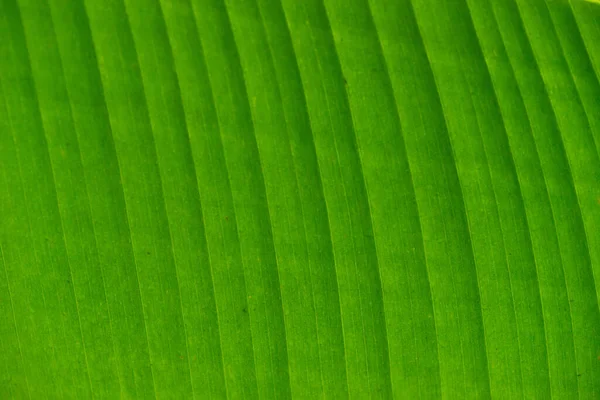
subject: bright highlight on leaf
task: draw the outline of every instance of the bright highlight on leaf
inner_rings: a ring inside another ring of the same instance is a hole
[[[0,399],[111,399],[115,398],[232,399],[600,399],[600,79],[600,10],[594,1],[529,0],[175,0],[0,0]]]

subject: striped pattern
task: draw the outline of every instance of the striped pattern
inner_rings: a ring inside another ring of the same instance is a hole
[[[158,398],[377,399],[600,399],[600,53],[600,5],[580,0],[396,0],[0,0],[0,397],[19,399]]]

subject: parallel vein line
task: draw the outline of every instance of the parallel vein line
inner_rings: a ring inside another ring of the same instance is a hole
[[[310,114],[308,110],[305,84],[300,75],[298,64],[298,56],[292,44],[292,50],[294,57],[294,65],[296,66],[296,70],[302,89],[302,102],[305,114],[309,120],[311,131],[309,135],[307,135],[310,141],[311,148],[315,155],[315,158],[318,175],[319,185],[319,191],[323,194],[323,198],[326,202],[326,198],[324,194],[324,187],[322,177],[321,167],[316,156],[316,145],[314,139],[314,133],[312,130],[312,126]],[[327,216],[327,227],[328,241],[332,256],[334,252],[331,233],[331,219],[328,207],[326,203],[325,209]],[[347,352],[345,342],[345,331],[342,327],[342,335],[344,355],[344,362],[346,369],[344,372],[345,378],[346,393],[349,393],[349,390],[347,374]],[[339,288],[339,281],[337,268],[334,265],[334,272],[336,281],[338,298],[338,303],[340,307],[340,319],[343,325],[343,313],[341,304],[341,300]],[[284,11],[284,17],[288,34],[291,42],[291,33],[292,31],[287,16]],[[336,263],[334,258],[334,264]]]
[[[533,242],[530,225],[530,221],[527,215],[525,202],[522,189],[520,191],[520,201],[523,205],[526,215],[526,222],[528,230],[529,244],[534,259],[536,275],[536,284],[540,298],[540,304],[542,308],[542,319],[544,335],[544,342],[546,353],[545,361],[548,373],[548,381],[550,384],[551,381],[548,357],[549,353],[547,335],[546,318],[543,305],[541,289],[539,281],[539,269],[538,258],[533,248]],[[511,58],[508,54],[506,49],[505,38],[499,25],[496,11],[496,7],[492,6],[494,21],[499,30],[503,48],[506,54],[512,78],[516,81],[516,77],[515,68]],[[519,103],[523,106],[526,116],[528,117],[527,124],[528,129],[533,136],[531,122],[531,118],[526,108],[521,87],[516,83],[519,96]],[[514,150],[509,139],[509,145],[512,162],[515,167],[515,172],[517,169],[514,154]],[[545,177],[541,168],[539,153],[536,145],[536,159],[542,176],[545,181]],[[517,176],[521,189],[523,185],[521,176],[517,172]],[[546,192],[546,201],[550,204],[549,195],[545,184]],[[556,228],[553,224],[555,232],[556,234]]]
[[[7,120],[9,124],[11,135],[10,135],[12,144],[15,150],[20,187],[24,202],[24,208],[26,212],[27,222],[26,221],[28,237],[32,250],[33,255],[37,266],[38,281],[41,281],[42,274],[39,268],[39,258],[38,253],[33,245],[33,232],[31,228],[31,220],[30,211],[28,206],[29,202],[24,188],[24,182],[21,163],[22,164],[17,147],[15,136],[15,130],[12,116],[5,98],[3,97],[8,116]],[[42,298],[44,310],[48,309],[46,301],[46,297],[42,285],[40,285],[40,291]],[[52,384],[60,395],[64,397],[61,387],[57,385],[57,379],[54,377]],[[51,336],[51,344],[54,362],[57,362],[55,352],[56,344]],[[6,93],[3,82],[3,79],[0,75],[0,89],[2,93]],[[50,321],[47,313],[45,313],[46,325],[49,332],[50,330]],[[11,49],[14,53],[11,42]]]
[[[392,79],[389,69],[389,65],[384,52],[382,43],[372,10],[371,2],[365,1],[369,12],[370,19],[374,28],[378,44],[378,51],[381,56],[388,84],[392,87]],[[407,159],[408,172],[410,179],[410,183],[412,191],[412,196],[415,200],[415,206],[417,211],[419,223],[419,234],[424,250],[424,240],[422,232],[422,228],[421,215],[416,197],[414,179],[412,169],[408,160],[408,152],[402,130],[399,133],[403,146],[403,151]],[[436,344],[437,374],[438,381],[440,380],[439,355],[439,341],[435,319],[433,324],[434,328]],[[433,311],[433,298],[431,292],[431,288],[427,258],[425,257],[425,267],[428,286],[429,290],[427,294],[431,302]],[[396,118],[401,128],[402,124],[400,118],[398,100],[392,88],[392,92],[395,109],[395,120]],[[414,313],[413,302],[411,291],[408,290],[409,301],[412,312]],[[416,374],[419,391],[419,399],[423,394],[421,393],[420,374]],[[416,344],[416,331],[413,323],[412,330],[412,334]],[[419,356],[417,347],[415,347],[417,360],[417,365],[419,362]],[[409,268],[405,268],[407,278],[410,278]],[[391,359],[388,346],[388,360]],[[382,294],[383,292],[383,283],[382,285]]]
[[[31,81],[34,87],[33,94],[34,100],[36,104],[37,117],[39,117],[39,122],[44,134],[42,138],[48,157],[48,159],[52,174],[52,183],[53,189],[52,194],[59,212],[59,226],[65,251],[67,264],[71,283],[70,288],[73,294],[75,301],[79,335],[82,342],[86,370],[86,374],[92,398],[94,397],[93,386],[91,380],[89,362],[86,347],[86,342],[82,330],[82,326],[79,308],[80,308],[76,293],[73,286],[73,279],[72,268],[66,239],[64,231],[60,202],[58,200],[56,182],[56,172],[50,154],[47,137],[46,127],[44,126],[42,109],[40,104],[38,95],[39,91],[35,77],[33,76],[30,52],[28,48],[24,25],[22,21],[22,15],[17,5],[18,15],[17,19],[23,32],[23,41],[27,55],[28,71],[31,75]]]
[[[377,269],[378,283],[382,298],[383,330],[384,341],[383,346],[385,348],[387,364],[383,366],[386,370],[387,383],[391,390],[392,386],[390,371],[389,348],[387,333],[387,324],[383,297],[384,296],[379,265],[379,258],[374,240],[373,238],[371,243],[375,251],[375,261]],[[368,229],[373,233],[372,216],[367,187],[354,124],[353,122],[350,133],[352,146],[356,154],[361,184],[359,191],[364,193],[367,202],[368,214]],[[339,160],[340,159],[335,132],[335,127],[332,125],[334,132],[334,142],[336,154],[338,161],[340,179],[344,193],[346,215],[350,216],[350,206],[348,202],[348,198]],[[332,45],[334,49],[335,61],[341,73],[341,63],[327,11],[323,7],[323,12],[327,25],[328,36],[332,39]],[[358,264],[356,259],[357,255],[355,234],[353,234],[352,239],[354,258],[354,266],[356,275],[358,278]],[[363,344],[365,348],[365,354],[369,354],[368,353],[364,323],[364,318],[361,318],[361,322],[363,331]],[[344,87],[344,104],[352,114],[349,102],[347,88]],[[367,378],[370,390],[371,388],[371,381],[368,358],[365,363],[367,370]],[[361,316],[363,313],[363,302],[359,284],[358,288]],[[327,103],[328,114],[331,115],[331,108],[329,102],[329,97],[325,92],[325,96]],[[313,34],[312,25],[309,23],[309,29],[313,38],[313,43],[315,43]],[[353,233],[354,229],[351,217],[350,218],[350,228]],[[319,70],[322,71],[318,56]],[[374,320],[375,318],[371,308],[371,314]]]
[[[518,330],[517,314],[516,309],[513,290],[513,282],[505,240],[506,234],[502,218],[499,217],[499,221],[503,240],[503,252],[509,278],[509,284],[511,299],[512,310],[517,331],[517,338],[519,362],[519,366],[521,381],[521,390],[523,396],[524,394],[523,382],[524,382],[523,374],[521,348],[521,339]],[[490,70],[485,57],[483,57],[486,67],[486,76],[489,80],[494,91],[494,104],[499,114],[502,125],[502,130],[506,136],[507,131],[504,119],[502,115],[495,89]],[[510,157],[511,172],[517,175],[513,154],[507,139],[508,149]],[[491,179],[493,179],[491,169],[487,160],[489,160],[487,149],[484,142],[483,146],[487,169]],[[496,210],[499,212],[497,191],[496,186],[492,180],[492,188],[494,196]],[[476,117],[480,135],[482,138],[482,129],[479,116],[476,113]],[[477,41],[480,52],[483,54],[482,46],[478,35]],[[519,199],[523,205],[523,196],[519,186]],[[469,96],[473,107],[473,96]],[[474,30],[477,34],[477,29],[473,23]],[[504,46],[503,41],[501,46]]]
[[[307,263],[309,270],[309,284],[311,289],[312,311],[314,315],[317,343],[317,347],[319,359],[319,363],[321,363],[321,357],[319,331],[318,315],[316,307],[313,279],[313,269],[309,254],[308,253],[308,240],[304,205],[304,201],[300,197],[299,188],[298,169],[290,139],[290,123],[282,101],[281,90],[281,85],[278,73],[275,74],[275,79],[277,83],[277,96],[282,105],[283,115],[286,128],[286,143],[292,157],[292,165],[294,173],[296,193],[297,193],[299,198],[300,210],[303,226],[302,228],[304,237],[304,242],[303,247],[307,257]],[[267,37],[267,45],[269,49],[269,61],[275,71],[275,66],[273,60],[273,49],[270,42]],[[257,6],[261,21],[261,25],[266,36],[266,30],[264,17],[263,17],[260,6]],[[321,375],[323,388],[325,387],[322,374]]]
[[[63,65],[63,58],[59,47],[57,51],[57,53],[61,64],[60,67],[63,79],[65,83],[65,91],[67,94],[68,101],[69,117],[73,127],[75,135],[75,147],[80,164],[83,165],[81,151],[79,145],[79,137],[73,116],[72,101],[68,88],[67,81]],[[88,181],[85,168],[82,169],[82,174],[84,178],[85,189],[84,193],[88,210],[90,214],[90,219],[92,226],[92,231],[94,242],[94,248],[97,253],[98,249],[95,222],[91,214],[91,203],[88,188]],[[107,302],[107,310],[109,322],[109,327],[110,337],[113,355],[115,354],[115,347],[110,309]],[[107,301],[106,287],[104,276],[104,269],[102,265],[99,266],[101,277],[101,284],[103,292],[104,300]],[[58,47],[59,45],[50,4],[48,4],[50,13],[50,23],[54,37]],[[117,375],[120,392],[122,389],[122,384],[120,376],[118,363],[116,361],[115,366],[117,370]]]
[[[246,303],[248,291],[246,280],[246,263],[243,256],[241,242],[239,235],[239,224],[233,193],[231,176],[225,153],[223,138],[222,120],[216,104],[214,90],[213,78],[211,78],[211,72],[205,57],[203,57],[203,62],[207,72],[207,76],[211,90],[211,98],[217,117],[217,122],[219,129],[218,135],[220,144],[220,148],[223,158],[223,168],[225,169],[227,177],[227,185],[232,202],[232,211],[234,215],[235,225],[237,244],[240,250],[241,263],[244,271],[243,277],[246,297]],[[192,5],[195,25],[197,26],[195,2],[192,1]],[[252,359],[252,369],[254,370],[255,380],[257,375],[254,356]],[[251,335],[253,354],[256,354],[256,352],[252,335],[252,328],[251,331]],[[261,282],[263,282],[262,275],[262,268],[259,268],[259,271]],[[203,41],[199,29],[198,31],[198,37],[199,35],[201,46]],[[252,318],[251,313],[249,313],[250,325],[252,324]],[[220,226],[223,237],[224,236],[223,231],[222,222]],[[225,364],[223,359],[223,368],[225,374]],[[225,379],[226,392],[227,390],[227,379]],[[266,306],[264,300],[263,303],[263,310]],[[284,321],[285,321],[285,313],[282,312]],[[217,203],[221,208],[221,202]],[[267,329],[270,324],[267,321]],[[285,334],[285,322],[284,324],[284,336]],[[229,274],[227,279],[231,280]]]
[[[200,196],[200,188],[198,182],[193,153],[191,148],[191,144],[189,128],[187,121],[185,123],[187,144],[190,155],[190,159],[192,162],[192,168],[198,196],[198,202],[202,208]],[[221,334],[221,330],[219,324],[219,316],[217,304],[215,299],[215,304],[217,320],[217,330],[219,338],[219,347],[218,351],[221,357],[222,369],[224,365],[223,356],[221,346],[222,339]],[[186,113],[181,92],[181,83],[176,67],[174,69],[177,80],[178,91],[180,98],[183,116]],[[213,297],[215,297],[215,290],[212,268],[212,264],[210,260],[210,253],[208,252],[209,270],[211,285],[213,293]],[[170,37],[167,30],[167,37],[170,48],[171,57],[173,57],[173,50]],[[206,235],[206,229],[203,229],[203,236],[208,250],[208,241]],[[202,226],[207,227],[204,219],[204,213],[202,210],[200,213],[202,220]],[[163,5],[162,1],[160,1],[159,6],[161,10],[163,21],[164,19],[164,10],[162,9]],[[197,29],[194,14],[192,9],[191,15],[193,19],[194,29]],[[208,380],[209,392],[213,382]],[[193,379],[192,381],[192,387],[193,395],[195,396],[193,384]]]
[[[569,72],[570,79],[574,87],[577,94],[577,101],[581,107],[586,117],[587,132],[591,137],[596,146],[597,151],[596,156],[600,150],[600,143],[597,141],[592,132],[592,125],[590,116],[583,102],[579,88],[575,81],[572,70],[563,46],[559,38],[558,44],[562,57]],[[577,201],[578,213],[582,220],[582,224],[584,232],[584,242],[590,263],[590,268],[591,276],[594,277],[594,271],[592,263],[593,258],[590,250],[588,229],[586,229],[586,225],[583,221],[583,212],[580,197],[575,186],[575,194]],[[545,1],[544,3],[548,12],[549,19],[552,25],[555,34],[558,38],[558,31],[548,4]],[[576,18],[573,16],[577,29],[578,38],[583,44],[586,50],[587,60],[590,61],[589,54],[587,51],[587,47],[583,41]],[[571,161],[568,156],[566,158],[569,164],[570,176],[574,187],[575,185],[575,179],[572,172]],[[598,294],[594,279],[591,280],[594,287],[594,292]],[[565,147],[562,131],[560,137],[564,149]],[[598,297],[596,296],[597,307],[598,305]],[[598,156],[595,161],[599,161]]]
[[[553,224],[561,257],[561,270],[563,279],[567,293],[567,298],[569,305],[569,319],[571,336],[573,341],[573,353],[575,357],[576,369],[579,370],[577,360],[572,315],[571,297],[564,270],[564,261],[561,249],[561,244],[559,239],[558,228],[556,224],[556,211],[549,193],[547,178],[542,166],[542,172],[544,179],[544,183],[552,212]],[[544,84],[544,89],[548,103],[552,109],[553,112],[551,117],[557,133],[560,135],[560,129],[556,120],[556,116],[550,98],[547,88],[543,79],[538,61],[531,46],[528,41],[528,52],[532,54],[532,59],[535,65],[536,70],[536,74]],[[564,157],[567,161],[569,170],[569,182],[571,187],[569,189],[575,190],[571,169],[561,137],[562,152]],[[528,36],[523,19],[521,10],[517,2],[517,7],[519,14],[519,23],[521,30],[526,37]],[[580,397],[579,384],[579,380],[576,378],[578,397]],[[534,135],[534,142],[539,155],[539,149]]]
[[[312,24],[308,20],[307,25],[309,30],[312,43],[319,70],[321,85],[325,94],[325,96],[327,107],[327,113],[331,129],[334,129],[334,125],[331,116],[332,113],[329,101],[329,97],[326,93],[324,85],[323,71],[319,57],[316,53],[316,42],[313,31]],[[343,181],[340,164],[340,157],[336,139],[334,135],[334,145],[336,157],[336,162],[337,166],[336,170],[338,173],[341,184],[344,194],[344,198],[346,211],[346,215],[349,215],[349,211],[348,198],[346,190],[346,186]],[[365,353],[367,353],[366,338],[363,314],[362,294],[360,288],[360,284],[358,284],[357,289],[359,301],[359,306],[363,343]],[[356,245],[353,237],[352,243],[353,247],[354,267],[354,271],[357,277],[356,252]],[[368,387],[371,388],[368,360],[366,361],[367,377]],[[350,231],[354,230],[351,223]]]
[[[203,62],[207,73],[207,77],[211,90],[211,102],[212,102],[217,116],[216,120],[219,130],[218,134],[219,142],[219,147],[223,157],[223,168],[225,169],[227,177],[227,187],[229,191],[229,196],[232,201],[232,208],[235,224],[235,233],[237,241],[237,246],[240,251],[240,258],[244,273],[243,275],[244,281],[245,297],[247,297],[248,291],[246,280],[246,263],[244,260],[241,250],[241,242],[239,236],[239,223],[233,198],[232,181],[226,159],[223,138],[222,122],[218,112],[215,100],[213,79],[211,77],[210,69],[205,57],[203,57]],[[222,353],[222,361],[226,393],[228,392],[224,358]],[[194,9],[193,15],[196,28],[198,30],[198,24],[196,20],[196,10]],[[220,221],[219,226],[223,238],[224,236],[223,225]],[[197,30],[201,45],[202,47],[202,37],[199,31]],[[218,206],[220,210],[222,206],[219,198],[218,198]],[[249,313],[250,325],[252,324],[252,318],[251,313]],[[262,269],[260,269],[260,276],[262,282]],[[228,272],[228,280],[231,281],[231,277]],[[255,353],[254,347],[254,343],[252,343],[253,353]],[[253,369],[255,369],[254,358],[253,359]],[[192,7],[194,7],[195,2],[192,2]],[[251,341],[252,339],[252,329],[251,331]],[[263,301],[263,307],[265,307]]]
[[[489,361],[488,352],[485,334],[485,328],[483,322],[483,311],[481,307],[480,291],[479,284],[477,277],[477,267],[474,255],[470,228],[468,225],[468,218],[464,196],[464,192],[460,178],[458,176],[456,161],[456,157],[449,131],[449,126],[440,91],[438,79],[435,74],[432,61],[424,39],[422,39],[423,46],[436,91],[439,105],[443,115],[445,130],[447,136],[450,149],[450,154],[453,161],[453,171],[457,178],[460,188],[461,210],[466,219],[466,223],[469,236],[469,244],[471,249],[471,253],[469,258],[473,261],[473,265],[476,276],[476,282],[478,289],[477,295],[479,304],[479,313],[482,320],[482,327],[484,339],[486,366],[489,365]],[[460,338],[461,354],[461,361],[463,368],[463,383],[466,388],[466,375],[464,354],[463,345],[463,340]],[[417,21],[416,25],[421,38],[423,38],[422,29]],[[486,369],[488,386],[490,383],[489,368]],[[462,325],[460,315],[457,316],[459,330]],[[444,229],[446,235],[447,231],[444,220]],[[410,0],[411,5],[414,0]],[[454,294],[457,292],[453,290]],[[454,280],[453,283],[453,289],[454,287]]]
[[[574,10],[572,0],[569,0],[569,9],[572,14],[576,27],[577,40],[582,43],[586,53],[586,63],[594,73],[595,82],[593,84],[596,88],[600,89],[600,78],[598,70],[595,68],[589,47],[583,37],[581,30],[581,25]],[[600,137],[598,137],[592,133],[592,138],[596,146],[598,156],[600,157]],[[583,107],[591,130],[591,120],[585,107]],[[569,63],[567,63],[571,74],[571,78],[574,82],[575,80]],[[560,48],[566,60],[566,53],[561,43]],[[580,102],[583,104],[580,92],[577,86],[576,86]],[[548,9],[549,5],[547,5]]]
[[[132,256],[133,261],[134,261],[136,274],[135,275],[137,286],[137,292],[140,298],[140,303],[141,307],[143,324],[145,336],[146,347],[148,351],[148,358],[151,375],[152,391],[156,398],[156,387],[152,365],[152,360],[149,343],[148,331],[145,312],[143,303],[141,300],[141,288],[139,280],[139,269],[134,251],[133,250],[133,238],[131,233],[129,212],[125,200],[125,196],[123,184],[123,177],[121,168],[114,141],[113,123],[110,123],[111,129],[111,136],[115,154],[117,160],[116,164],[119,172],[119,184],[123,197],[124,210],[127,217],[127,229],[129,236],[129,240],[131,244]],[[102,75],[98,61],[98,50],[93,38],[93,34],[90,34],[90,38],[94,48],[94,52],[96,55],[95,60],[97,67],[100,76],[103,96],[103,102],[106,108],[107,115],[111,114],[106,99],[106,91],[105,87],[106,83],[102,79]],[[89,13],[86,6],[84,9],[86,16],[86,21],[91,31],[91,25],[89,21]],[[121,47],[120,42],[117,37],[115,44],[117,48],[116,51],[121,52]]]
[[[140,78],[142,82],[141,90],[143,94],[144,104],[144,113],[151,128],[150,139],[152,143],[153,155],[156,159],[159,173],[158,175],[160,186],[160,196],[162,200],[161,204],[165,213],[169,237],[169,249],[175,272],[179,310],[181,312],[182,324],[185,340],[186,361],[190,386],[192,390],[192,396],[194,396],[193,381],[191,371],[190,359],[188,345],[188,337],[183,309],[177,264],[173,241],[172,229],[169,217],[168,207],[166,201],[162,173],[162,169],[158,160],[156,141],[154,135],[155,128],[152,125],[152,119],[149,107],[145,86],[144,74],[140,69]],[[135,41],[132,29],[126,0],[123,0],[123,8],[127,17],[127,24],[132,42],[137,63],[140,63],[139,53]],[[166,32],[166,25],[160,4],[157,6],[161,12],[161,21]],[[167,42],[169,45],[169,53],[170,61],[173,62],[172,50],[168,38]],[[152,45],[154,57],[156,61],[156,47]],[[177,85],[179,99],[182,97],[179,89],[179,85]],[[187,125],[184,119],[183,123],[186,125],[187,132]],[[131,102],[127,101],[130,108]],[[179,106],[183,109],[181,102]]]
[[[502,237],[502,247],[508,273],[509,277],[509,284],[511,299],[511,303],[515,325],[517,329],[517,317],[514,299],[510,269],[505,241],[505,234],[501,218],[499,214],[497,191],[495,186],[489,161],[487,147],[483,139],[481,122],[478,113],[474,113],[477,123],[479,136],[482,140],[482,146],[487,170],[490,180],[495,202],[494,207],[498,215],[498,221],[500,226]],[[477,44],[479,53],[482,57],[486,66],[486,80],[491,83],[491,77],[483,52],[479,37],[477,36]],[[523,382],[523,374],[521,366],[521,347],[519,334],[517,330],[517,336],[519,364],[519,371],[521,379],[521,383]],[[496,97],[494,97],[494,105],[496,110],[500,115],[502,123],[502,130],[506,133],[506,129]],[[471,92],[475,92],[466,76],[463,68],[461,72],[465,81],[470,88]],[[477,30],[471,18],[470,20],[473,31],[477,34]],[[469,95],[471,105],[474,109],[474,100],[472,95]],[[489,359],[488,357],[488,377],[491,383]],[[467,1],[467,9],[470,9]],[[524,386],[521,385],[521,392]]]
[[[248,95],[246,86],[242,84],[243,88],[244,107],[247,107],[252,128],[253,145],[259,162],[258,169],[260,173],[259,179],[261,184],[260,188],[265,194],[266,209],[269,220],[269,231],[268,235],[271,248],[274,250],[275,254],[277,280],[279,287],[279,294],[281,299],[282,291],[281,282],[279,268],[280,270],[280,264],[274,242],[272,217],[265,185],[264,171],[260,156],[256,134],[256,125],[249,109],[250,100]],[[225,5],[225,12],[227,24],[227,29],[230,34],[234,44],[235,66],[239,68],[243,76],[243,70],[240,59],[239,50],[239,44],[236,36],[233,32],[230,16],[230,5],[226,0]],[[258,383],[258,373],[255,367],[255,375]],[[283,310],[283,301],[282,303],[282,312],[285,317],[285,313]],[[285,321],[284,323],[284,331],[286,330]],[[287,335],[286,337],[286,345],[287,343]]]
[[[503,253],[509,278],[509,288],[511,299],[511,303],[515,327],[518,331],[517,322],[517,317],[514,298],[510,268],[505,240],[505,233],[501,216],[500,218],[499,211],[497,191],[492,174],[491,168],[489,164],[489,158],[486,143],[482,143],[482,145],[485,161],[487,171],[490,178],[492,191],[494,196],[494,207],[498,216],[498,220],[501,232]],[[521,383],[523,382],[523,374],[521,366],[521,347],[519,334],[517,330],[517,345],[519,364],[519,374],[521,378]],[[475,112],[475,117],[477,121],[479,134],[483,142],[482,132],[484,131],[480,121],[479,115]],[[473,100],[473,96],[469,96],[472,108],[475,108]],[[504,119],[500,118],[502,122],[502,129],[505,131]],[[499,105],[494,97],[494,102],[499,112]],[[463,69],[462,73],[465,80],[471,86],[466,78]],[[491,367],[488,363],[488,376],[490,376],[490,371]],[[491,80],[488,70],[486,68],[487,77]],[[483,53],[480,46],[480,54]],[[521,384],[521,391],[523,391],[523,388]]]
[[[27,369],[24,362],[24,358],[22,352],[22,348],[21,341],[19,337],[18,329],[15,314],[12,295],[10,286],[10,282],[8,276],[5,265],[5,260],[3,255],[2,246],[0,242],[0,263],[4,272],[5,278],[7,282],[7,287],[9,296],[12,319],[15,328],[15,332],[17,340],[19,355],[22,361],[23,365],[23,370],[25,379],[27,396],[31,400],[31,396],[27,371]]]

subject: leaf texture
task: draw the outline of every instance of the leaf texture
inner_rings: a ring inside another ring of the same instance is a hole
[[[0,398],[22,399],[155,398],[195,399],[368,399],[596,399],[600,397],[600,124],[600,5],[584,0],[500,0],[437,2],[429,0],[0,0]]]

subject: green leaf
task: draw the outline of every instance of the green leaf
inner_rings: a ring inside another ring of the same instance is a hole
[[[0,0],[0,398],[29,399],[147,398],[202,399],[368,399],[598,399],[600,393],[600,6],[589,0]]]

